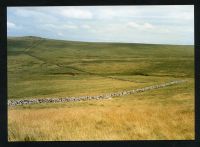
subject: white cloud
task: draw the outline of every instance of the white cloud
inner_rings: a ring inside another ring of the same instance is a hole
[[[68,39],[101,41],[105,40],[131,42],[142,42],[146,40],[146,42],[159,42],[157,43],[176,42],[171,37],[177,37],[183,43],[187,40],[191,41],[194,33],[194,19],[193,6],[79,6],[65,6],[61,7],[8,7],[8,20],[12,20],[13,22],[8,21],[7,24],[8,28],[16,28],[14,29],[10,29],[8,34],[14,35],[25,34],[31,34],[35,35],[44,33],[44,36],[52,38],[64,38]],[[178,37],[182,35],[182,38]]]
[[[61,32],[56,33],[60,36],[64,36],[65,35]]]
[[[70,7],[72,8],[67,7],[67,8],[61,10],[60,13],[62,15],[69,18],[82,19],[92,19],[93,17],[92,13],[88,10],[80,9],[81,8],[76,8]]]
[[[14,14],[15,14],[22,17],[28,17],[34,14],[35,13],[29,10],[17,8],[14,12]]]
[[[176,19],[181,20],[179,19],[186,21],[188,21],[193,20],[194,16],[194,14],[190,12],[180,12],[182,13],[177,13],[173,14],[175,13],[170,13],[168,17],[174,19]]]
[[[64,24],[66,25],[61,26],[61,28],[66,29],[77,29],[79,27],[75,25]]]
[[[97,16],[94,16],[98,19],[107,19],[105,20],[112,19],[120,19],[118,20],[125,18],[125,17],[127,18],[137,16],[139,15],[139,11],[137,10],[140,10],[136,7],[132,6],[121,7],[123,6],[107,6],[102,8],[104,9],[99,9],[97,5],[96,9],[97,11],[94,10],[95,15]]]
[[[61,30],[72,29],[76,29],[79,27],[77,25],[71,24],[43,24],[42,27],[47,30],[53,30],[51,29],[56,30]]]
[[[129,27],[136,28],[140,28],[140,25],[138,23],[134,22],[130,22],[126,25]]]
[[[28,17],[26,18],[31,17],[36,17],[37,16],[39,20],[39,16],[40,18],[41,14],[43,17],[45,17],[43,16],[48,14],[45,14],[36,9],[31,8],[33,7],[28,8],[30,7],[26,7],[24,8],[15,8],[14,14],[21,17]]]
[[[81,28],[88,29],[90,29],[92,27],[88,25],[81,25]]]
[[[7,27],[10,28],[15,28],[17,26],[13,23],[8,21],[7,23]]]
[[[151,24],[146,22],[144,23],[142,23],[130,22],[126,25],[129,27],[134,28],[140,30],[144,30],[153,29],[156,27]]]
[[[102,19],[110,19],[116,16],[117,15],[116,12],[111,9],[106,8],[101,10],[99,11],[101,12],[97,13],[97,18]],[[118,15],[119,15],[119,14],[118,13]]]
[[[144,23],[143,26],[144,29],[153,29],[154,27],[152,24],[148,23]]]
[[[52,13],[48,12],[48,9],[44,7],[41,8],[37,7],[25,7],[21,8],[21,7],[12,8],[15,10],[13,11],[15,16],[18,17],[25,19],[32,19],[32,21],[36,20],[39,23],[48,23],[46,22],[50,23],[54,21],[58,21],[56,17],[50,14]]]
[[[43,24],[43,26],[44,28],[57,29],[58,26],[57,26],[53,24]]]

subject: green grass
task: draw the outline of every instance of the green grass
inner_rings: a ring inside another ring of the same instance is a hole
[[[21,38],[8,38],[8,98],[32,97],[35,96],[39,97],[55,95],[60,96],[69,96],[85,94],[91,90],[97,94],[110,91],[115,91],[123,88],[123,86],[117,86],[113,87],[113,85],[121,85],[122,81],[108,79],[107,76],[117,76],[121,78],[136,79],[139,77],[141,83],[148,79],[160,78],[158,82],[162,79],[170,80],[176,78],[194,78],[194,53],[193,46],[157,45],[140,44],[100,43],[94,43],[62,41],[38,38],[36,37],[23,37]],[[129,87],[134,88],[135,83],[126,82],[127,86],[125,88]],[[147,81],[150,84],[154,84],[153,82]],[[92,75],[88,73],[95,73]],[[138,83],[137,86],[141,86]]]
[[[18,106],[13,108],[9,108],[8,115],[9,141],[49,140],[53,141],[58,140],[118,140],[171,139],[194,139],[194,46],[184,45],[161,45],[145,44],[123,43],[96,43],[65,41],[47,39],[36,37],[8,37],[8,99],[30,98],[34,97],[38,98],[43,97],[63,97],[74,96],[95,95],[126,90],[130,90],[142,87],[168,82],[174,80],[187,80],[187,82],[163,88],[127,96],[113,98],[108,100],[96,100],[58,104],[40,104],[25,106]]]

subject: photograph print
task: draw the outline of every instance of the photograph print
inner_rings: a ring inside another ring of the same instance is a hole
[[[136,140],[194,140],[195,130],[194,123],[194,5],[188,5],[144,5],[142,6],[57,6],[7,7],[7,65],[8,87],[8,141],[73,141]]]

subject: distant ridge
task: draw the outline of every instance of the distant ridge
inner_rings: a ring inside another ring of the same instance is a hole
[[[46,39],[48,38],[44,38],[36,36],[8,36],[8,39]]]
[[[172,44],[155,44],[151,43],[153,44],[149,43],[136,43],[138,42],[134,43],[130,42],[131,43],[125,42],[105,42],[101,41],[103,42],[97,42],[99,41],[95,42],[91,41],[92,42],[87,41],[83,41],[69,40],[55,39],[51,38],[47,38],[35,36],[10,36],[6,37],[9,39],[22,40],[47,40],[62,41],[66,42],[79,43],[88,43],[95,44],[93,43],[97,44],[95,43],[100,44],[123,44],[138,45],[162,45],[177,46],[195,46],[193,45],[188,45]]]

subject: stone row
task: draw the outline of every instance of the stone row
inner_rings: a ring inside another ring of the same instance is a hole
[[[123,91],[110,93],[96,96],[88,96],[72,97],[54,98],[40,98],[22,99],[12,99],[8,100],[8,106],[26,105],[32,104],[47,103],[58,103],[69,102],[82,101],[96,99],[96,100],[103,99],[107,99],[109,98],[123,96],[132,94],[137,93],[144,92],[150,90],[156,89],[168,86],[175,84],[181,83],[187,81],[185,80],[181,80],[177,81],[173,81],[166,83],[158,85],[148,86],[149,87],[139,88],[134,90],[130,90],[126,91],[126,90]]]

